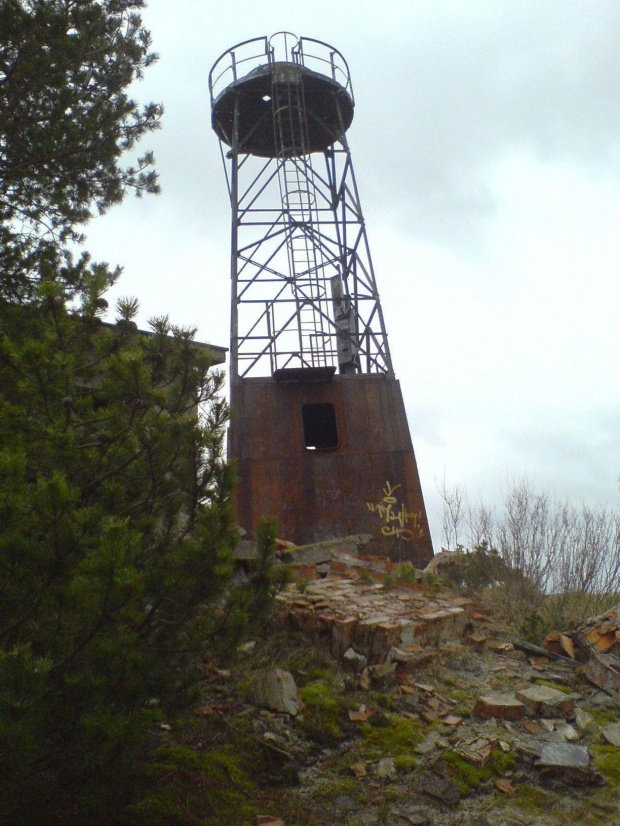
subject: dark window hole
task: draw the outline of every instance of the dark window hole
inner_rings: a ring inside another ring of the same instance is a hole
[[[320,404],[308,404],[302,405],[302,416],[305,448],[310,450],[333,449],[338,447],[338,432],[334,405],[327,403]]]

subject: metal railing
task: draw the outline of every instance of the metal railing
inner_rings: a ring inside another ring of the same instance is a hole
[[[209,90],[212,104],[227,87],[261,67],[280,62],[290,62],[331,78],[342,86],[353,100],[353,92],[348,64],[340,52],[325,42],[305,37],[298,38],[289,32],[279,32],[269,37],[265,36],[244,41],[234,46],[222,54],[214,64],[209,74]]]

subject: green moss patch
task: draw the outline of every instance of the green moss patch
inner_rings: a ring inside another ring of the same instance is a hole
[[[605,778],[610,787],[616,788],[620,788],[620,748],[609,745],[593,746],[594,762],[596,767]]]
[[[518,786],[515,794],[511,802],[520,809],[528,814],[537,815],[550,806],[552,802],[549,794],[542,790],[526,784]]]
[[[255,821],[256,811],[251,802],[253,786],[243,770],[238,756],[227,749],[217,750],[201,753],[188,746],[174,746],[162,750],[156,755],[157,761],[151,768],[152,775],[158,778],[157,792],[132,810],[136,823],[151,823],[184,824],[189,822],[214,826],[244,826]]]
[[[592,717],[597,725],[603,727],[615,722],[616,722],[618,715],[612,711],[598,708],[596,707],[589,707],[585,709]]]
[[[371,723],[366,723],[360,727],[363,739],[360,749],[366,759],[373,760],[385,757],[394,757],[411,756],[414,749],[424,738],[427,731],[424,725],[418,721],[413,721],[394,715],[389,715],[384,718],[380,718],[381,725],[377,725],[375,718],[371,718]]]
[[[450,768],[450,773],[457,784],[462,795],[468,795],[484,781],[491,777],[491,772],[486,768],[481,768],[473,765],[453,751],[448,751],[442,756],[443,762]]]
[[[304,711],[301,727],[306,736],[318,743],[325,745],[332,745],[340,741],[343,737],[342,727],[346,722],[347,707],[345,701],[334,693],[333,689],[328,683],[317,681],[308,684],[301,689],[301,698],[306,707]]]
[[[394,759],[394,766],[398,772],[407,772],[412,771],[416,768],[418,760],[410,755],[403,754],[397,755]]]
[[[563,693],[568,694],[572,693],[572,688],[559,684],[555,682],[542,679],[537,679],[534,681],[536,685],[547,687],[559,691]]]
[[[507,753],[497,750],[493,753],[487,765],[483,767],[474,766],[454,751],[450,750],[444,753],[442,757],[444,763],[449,767],[451,774],[458,786],[461,794],[466,795],[477,789],[480,785],[494,777],[499,776],[514,768],[516,760],[514,753]]]

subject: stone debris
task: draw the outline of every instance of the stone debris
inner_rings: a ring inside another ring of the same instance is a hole
[[[438,568],[452,567],[468,555],[458,551],[444,551],[436,553],[427,565],[422,571],[422,575],[436,572]]]
[[[601,729],[601,734],[606,741],[611,745],[616,747],[620,747],[620,723],[614,723]]]
[[[581,737],[581,733],[571,725],[567,723],[561,723],[555,725],[555,731],[567,742],[574,742],[578,741]]]
[[[601,615],[589,619],[578,629],[561,633],[554,631],[547,635],[543,643],[544,649],[554,657],[584,663],[583,672],[587,679],[611,696],[616,704],[620,706],[620,604]]]
[[[465,640],[466,644],[471,645],[476,651],[480,653],[484,650],[487,639],[485,635],[478,633],[470,633],[466,635]]]
[[[608,653],[603,655],[595,649],[590,649],[590,657],[583,669],[584,676],[594,684],[611,696],[615,704],[620,706],[620,658]]]
[[[611,693],[585,694],[582,672],[594,661],[603,673],[593,683],[609,688],[609,673],[615,673],[613,646],[602,652],[601,638],[608,644],[616,618],[608,614],[576,632],[550,634],[543,647],[506,640],[505,624],[476,609],[481,605],[437,584],[422,586],[417,575],[407,573],[407,582],[398,581],[393,561],[359,556],[355,536],[346,548],[342,540],[297,548],[280,545],[280,557],[291,560],[296,574],[304,570],[304,584],[290,585],[278,596],[274,626],[301,632],[341,662],[335,694],[345,693],[346,706],[341,705],[343,741],[314,753],[303,738],[306,724],[313,719],[311,706],[294,720],[300,705],[293,676],[279,668],[265,672],[255,681],[254,696],[260,723],[252,721],[256,737],[271,749],[274,760],[288,759],[302,782],[330,780],[332,754],[337,757],[340,774],[346,766],[346,783],[361,784],[369,797],[368,811],[360,811],[360,825],[369,826],[386,822],[452,826],[459,821],[484,826],[514,825],[521,784],[556,790],[565,785],[589,786],[603,782],[586,747],[607,744],[605,755],[620,747],[620,721],[600,727],[585,707],[614,708]],[[379,743],[397,719],[417,722],[407,756],[387,745],[373,753],[359,746],[367,736]],[[494,812],[475,812],[475,798],[502,794],[508,819],[499,821]],[[338,823],[339,813],[358,811],[356,798],[348,792],[335,796],[332,808]],[[478,769],[484,779],[468,791],[458,772],[468,770],[461,760]],[[388,814],[379,814],[379,801],[387,788],[393,795]],[[457,813],[449,810],[458,807],[462,794],[468,797]],[[475,623],[486,623],[482,634]],[[274,815],[273,826],[283,822]],[[318,580],[319,569],[328,573]]]
[[[343,556],[356,559],[373,537],[367,534],[357,534],[310,544],[297,546],[287,542],[285,546],[281,545],[279,555],[282,561],[305,565],[311,565],[315,566],[327,563],[331,563],[334,558],[338,559]],[[318,572],[314,571],[315,578]]]
[[[352,722],[366,722],[369,718],[373,716],[374,712],[363,704],[361,704],[357,710],[349,710],[348,714],[349,718]]]
[[[525,710],[524,704],[517,699],[514,694],[498,694],[494,695],[479,696],[474,709],[474,714],[487,719],[493,718],[505,720],[515,720],[523,717]]]
[[[416,746],[414,750],[417,754],[424,755],[428,754],[435,750],[437,746],[437,742],[439,738],[438,732],[431,732],[423,741]]]
[[[354,763],[349,766],[349,770],[354,774],[357,779],[361,779],[367,776],[368,773],[365,762],[359,761]]]
[[[562,634],[556,631],[552,631],[546,636],[543,642],[543,646],[548,652],[575,660],[576,658],[575,647],[571,637],[566,634]]]
[[[377,777],[384,779],[390,779],[396,776],[397,771],[396,770],[394,759],[390,757],[380,759],[375,769],[375,773]]]
[[[298,712],[300,707],[297,697],[297,687],[293,677],[289,672],[279,668],[274,668],[260,674],[255,677],[253,688],[253,697],[256,704],[277,712],[283,712],[295,716]]]
[[[600,783],[601,779],[597,772],[591,765],[588,749],[584,746],[562,743],[543,743],[540,748],[540,757],[536,764],[537,768],[542,770],[543,776],[550,777],[558,777],[568,784]]]
[[[356,673],[360,673],[364,671],[367,665],[367,658],[360,654],[352,648],[349,648],[344,654],[342,658],[345,669],[350,669]]]
[[[461,638],[468,620],[471,601],[446,589],[436,594],[421,586],[385,588],[381,583],[368,583],[355,578],[330,575],[327,579],[310,582],[301,595],[294,584],[275,598],[280,604],[279,619],[282,624],[327,644],[333,656],[340,659],[351,650],[366,658],[370,665],[382,664],[390,658],[399,663],[401,673],[428,663],[428,654],[424,651]],[[350,663],[353,659],[350,652],[346,658]]]
[[[574,698],[556,689],[546,686],[535,685],[516,692],[516,697],[525,707],[527,713],[531,716],[545,716],[549,717],[560,716],[565,717],[570,715],[574,710]]]
[[[516,788],[508,779],[504,778],[497,778],[494,782],[494,786],[500,791],[506,794],[511,795],[515,794]]]
[[[575,724],[577,728],[582,735],[596,728],[596,724],[593,716],[586,711],[578,707],[575,711]]]
[[[429,773],[421,776],[418,782],[418,787],[419,791],[450,806],[456,806],[460,801],[461,795],[456,785],[448,780]]]
[[[408,824],[411,826],[431,826],[432,822],[430,813],[428,810],[412,806],[406,807],[403,806],[394,808],[394,813]]]
[[[581,629],[582,636],[598,651],[603,654],[610,652],[620,657],[620,627],[619,623],[620,615],[620,604],[599,617],[595,618],[588,623],[585,628]]]
[[[487,765],[493,752],[499,746],[499,739],[480,736],[471,739],[459,741],[454,747],[457,754],[470,763],[482,768]]]

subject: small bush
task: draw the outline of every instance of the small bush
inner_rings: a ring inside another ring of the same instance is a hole
[[[396,575],[398,581],[408,584],[416,584],[420,578],[417,569],[409,562],[399,564]]]

